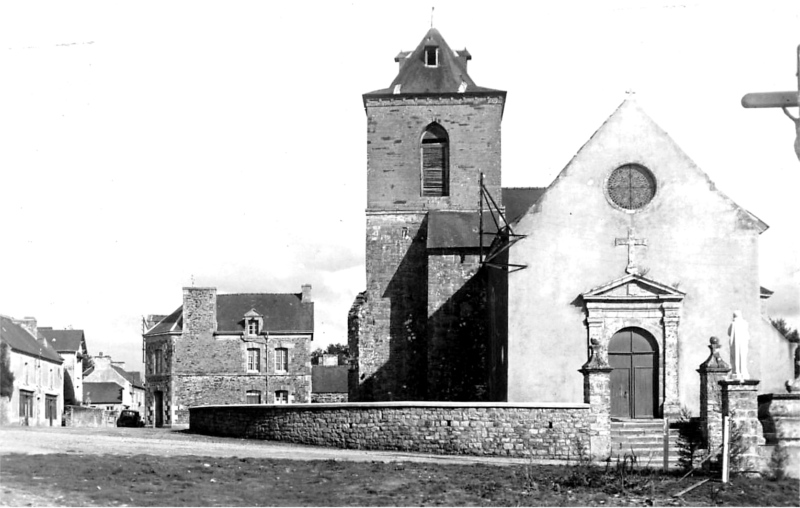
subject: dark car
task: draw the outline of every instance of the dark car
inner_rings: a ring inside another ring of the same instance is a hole
[[[132,410],[122,410],[116,424],[117,427],[143,427],[144,423],[141,419],[138,411]]]

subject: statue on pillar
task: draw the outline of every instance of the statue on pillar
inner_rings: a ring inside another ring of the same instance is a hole
[[[747,359],[750,336],[749,331],[749,324],[743,319],[741,310],[736,310],[733,314],[733,320],[728,330],[730,349],[731,378],[739,380],[749,379],[749,373],[747,369]]]

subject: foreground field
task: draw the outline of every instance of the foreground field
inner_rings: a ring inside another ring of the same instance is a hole
[[[208,437],[161,429],[27,429],[0,427],[0,505],[11,506],[426,506],[780,506],[800,506],[799,482],[738,478],[726,485],[711,481],[679,497],[672,496],[699,482],[703,477],[682,478],[638,469],[622,471],[613,465],[607,468],[529,463],[525,461],[342,450]]]

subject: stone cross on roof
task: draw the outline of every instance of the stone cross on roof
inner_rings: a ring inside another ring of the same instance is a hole
[[[638,274],[638,269],[636,265],[635,254],[635,246],[647,246],[647,239],[643,239],[635,238],[635,233],[633,228],[628,228],[628,236],[625,238],[615,238],[615,246],[628,246],[628,264],[625,271],[629,274]]]

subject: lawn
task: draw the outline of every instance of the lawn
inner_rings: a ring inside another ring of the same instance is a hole
[[[710,481],[678,498],[672,496],[702,480],[702,476],[681,477],[642,470],[624,473],[616,467],[521,465],[446,465],[400,462],[299,461],[244,458],[175,457],[63,454],[41,455],[8,454],[0,457],[1,490],[11,502],[10,492],[26,491],[44,494],[58,506],[393,506],[764,506],[799,506],[800,492],[798,481],[736,478],[728,484]]]

